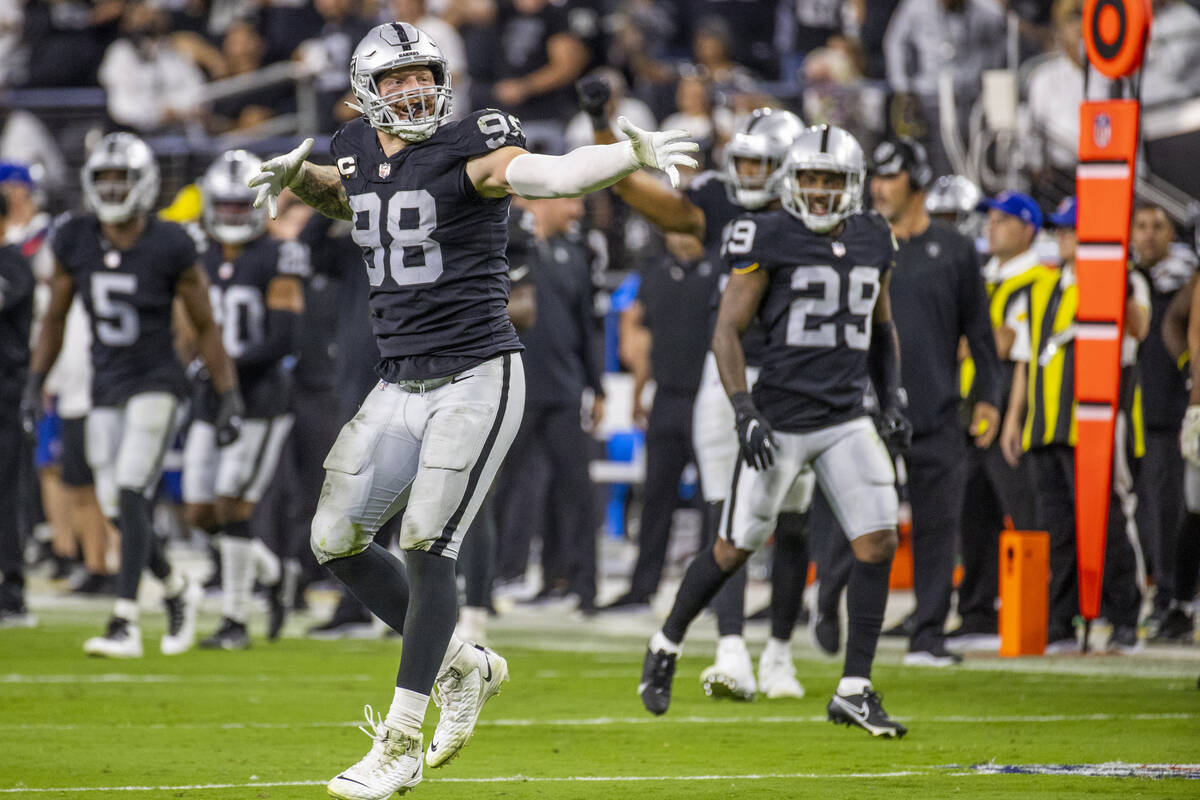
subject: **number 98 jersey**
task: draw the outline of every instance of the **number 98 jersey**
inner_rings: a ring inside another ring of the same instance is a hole
[[[362,249],[370,286],[370,318],[381,355],[380,376],[389,381],[446,377],[503,353],[523,349],[507,313],[509,282],[506,255],[509,198],[481,198],[465,172],[468,160],[508,145],[524,147],[525,138],[517,118],[490,108],[442,126],[427,140],[408,144],[390,158],[385,156],[374,129],[361,119],[346,124],[334,135],[330,146],[354,215],[353,239]]]
[[[177,280],[184,271],[198,263],[194,239],[178,224],[147,217],[145,228],[129,250],[119,251],[106,241],[96,216],[89,214],[72,217],[57,229],[52,246],[56,258],[63,271],[72,278],[76,293],[82,296],[91,323],[92,399],[94,407],[117,407],[137,392],[166,391],[181,397],[187,392],[186,378],[176,353],[172,333],[172,309]]]
[[[756,405],[777,430],[796,434],[833,425],[864,415],[863,399],[869,383],[867,359],[873,313],[883,277],[895,262],[895,244],[886,222],[875,213],[854,215],[846,219],[838,237],[814,233],[783,209],[741,218],[728,227],[723,251],[733,273],[745,273],[760,269],[767,271],[769,283],[757,313],[767,333],[763,366],[752,392]]]

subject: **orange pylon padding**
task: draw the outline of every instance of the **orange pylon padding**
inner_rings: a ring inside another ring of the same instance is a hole
[[[1050,576],[1049,551],[1049,534],[1043,531],[1006,531],[1001,532],[999,560],[999,607],[1000,656],[1007,657],[1044,654],[1047,637],[1049,584]]]

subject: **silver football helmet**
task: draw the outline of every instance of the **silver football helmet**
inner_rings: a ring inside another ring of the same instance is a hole
[[[155,156],[145,142],[131,133],[119,132],[106,135],[90,151],[81,171],[82,188],[86,204],[104,224],[115,224],[124,222],[139,214],[149,213],[156,203],[160,185],[160,172]],[[124,177],[100,176],[104,172],[121,172]]]
[[[948,175],[939,177],[927,193],[925,203],[927,213],[938,215],[953,215],[955,221],[961,223],[966,217],[975,212],[978,205],[983,196],[978,186],[963,175]]]
[[[372,127],[414,142],[426,140],[451,113],[452,93],[450,72],[439,46],[424,32],[409,23],[395,22],[376,26],[357,45],[350,61],[351,88],[359,104],[354,107],[362,113]],[[384,71],[412,65],[427,65],[433,74],[434,85],[393,92],[385,96],[380,95],[377,80]]]
[[[727,184],[731,200],[744,208],[759,209],[778,197],[779,168],[791,142],[806,128],[800,118],[790,111],[766,107],[757,108],[741,125],[725,148]],[[753,175],[739,174],[738,160],[759,161],[760,171]]]
[[[837,126],[822,124],[802,131],[788,150],[781,169],[782,174],[780,198],[785,209],[803,222],[812,231],[822,233],[829,231],[846,218],[861,211],[865,176],[865,161],[862,147],[852,134]],[[845,176],[841,187],[815,188],[801,185],[800,175],[807,172],[823,172]]]
[[[247,185],[248,180],[260,171],[262,160],[243,149],[224,152],[206,171],[201,182],[204,227],[212,237],[223,244],[240,245],[259,237],[267,229],[267,207],[253,208],[257,191]]]

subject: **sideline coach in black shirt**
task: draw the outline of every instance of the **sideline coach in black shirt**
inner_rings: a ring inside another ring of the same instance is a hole
[[[17,245],[0,246],[0,454],[0,501],[4,510],[0,515],[0,627],[33,624],[24,604],[24,579],[22,559],[22,531],[25,525],[23,510],[26,504],[19,497],[22,470],[33,467],[28,440],[23,433],[19,409],[30,357],[29,338],[33,312],[33,292],[35,283],[30,264]],[[0,243],[4,240],[8,206],[4,196],[0,194]]]
[[[883,142],[875,149],[870,187],[874,209],[887,219],[899,246],[889,294],[900,343],[902,382],[908,394],[908,415],[914,430],[912,446],[905,454],[913,524],[914,588],[918,606],[905,664],[944,666],[961,660],[945,649],[943,629],[949,612],[955,554],[966,474],[965,445],[958,419],[959,392],[957,384],[959,341],[965,337],[976,365],[978,395],[970,427],[976,447],[987,448],[999,431],[1000,369],[989,314],[987,298],[973,243],[947,223],[931,219],[925,209],[925,190],[934,176],[920,143],[903,137]]]

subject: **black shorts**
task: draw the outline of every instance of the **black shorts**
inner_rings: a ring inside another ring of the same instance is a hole
[[[72,487],[81,487],[93,485],[93,475],[86,458],[85,443],[85,431],[86,417],[63,419],[61,425],[61,480],[64,485]]]

